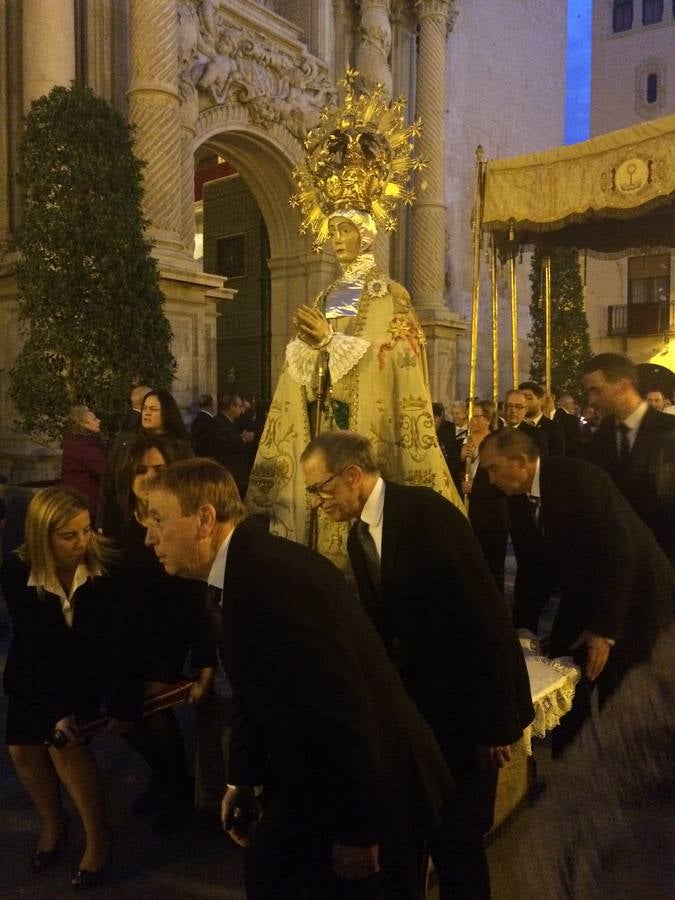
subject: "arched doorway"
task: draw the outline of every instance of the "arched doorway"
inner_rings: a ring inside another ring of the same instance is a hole
[[[225,161],[235,176],[231,181],[229,207],[246,197],[252,223],[257,214],[260,228],[264,230],[259,238],[261,267],[258,273],[259,290],[269,292],[267,319],[258,319],[266,326],[259,331],[267,348],[258,347],[262,383],[267,380],[269,392],[273,391],[284,357],[285,347],[291,335],[293,314],[298,305],[313,297],[332,279],[335,265],[333,258],[312,253],[311,238],[299,234],[299,215],[288,204],[294,187],[290,172],[302,157],[302,147],[283,127],[274,125],[267,130],[239,121],[230,107],[211,108],[199,117],[193,152]],[[228,265],[241,260],[242,242],[233,241],[221,251],[228,257]],[[223,301],[221,307],[232,302],[233,318],[247,315],[250,308],[244,303],[238,309],[235,301]],[[235,368],[235,379],[246,366],[241,362]],[[225,363],[222,370],[226,379],[231,374]],[[251,333],[239,335],[242,342],[249,339]],[[237,288],[236,277],[227,286]],[[205,250],[210,239],[204,231]],[[220,329],[227,328],[227,313]],[[233,229],[232,238],[243,232]],[[205,264],[211,265],[205,252]],[[232,349],[237,342],[233,336]]]
[[[203,271],[227,277],[227,286],[236,291],[234,299],[219,301],[216,337],[216,370],[217,394],[234,393],[249,397],[269,398],[271,393],[270,350],[270,299],[269,240],[265,223],[254,196],[243,178],[228,161],[203,145],[195,155],[195,186],[196,220],[201,224],[195,244],[197,253],[200,248]]]

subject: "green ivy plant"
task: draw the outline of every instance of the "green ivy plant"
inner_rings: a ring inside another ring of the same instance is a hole
[[[170,387],[177,365],[170,351],[171,331],[159,285],[159,272],[143,229],[146,224],[141,213],[143,164],[133,155],[133,133],[129,124],[109,104],[85,87],[55,87],[49,94],[34,101],[26,117],[21,151],[20,178],[24,193],[24,217],[17,244],[21,257],[16,269],[19,325],[23,344],[10,374],[10,395],[19,414],[15,427],[39,441],[61,438],[65,418],[72,404],[86,403],[97,412],[108,432],[118,428],[134,378],[157,387]]]

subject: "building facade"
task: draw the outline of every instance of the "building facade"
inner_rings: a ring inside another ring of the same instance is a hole
[[[591,137],[675,113],[675,7],[670,0],[593,0],[591,106]],[[594,352],[608,351],[626,353],[637,363],[663,366],[675,372],[675,283],[673,279],[675,257],[669,251],[642,253],[636,247],[630,253],[612,260],[588,259],[586,299],[590,333]]]
[[[287,204],[294,187],[290,171],[302,158],[302,137],[336,95],[336,83],[348,65],[359,70],[365,84],[379,82],[393,95],[408,99],[408,114],[424,120],[418,151],[427,160],[413,208],[402,212],[396,235],[378,239],[377,261],[408,287],[427,335],[433,398],[447,401],[465,392],[468,379],[467,314],[471,267],[471,218],[476,144],[482,144],[490,157],[540,150],[561,143],[563,131],[566,9],[558,0],[525,0],[513,5],[483,0],[131,0],[0,0],[0,241],[11,263],[11,240],[21,221],[21,199],[15,176],[21,136],[21,117],[32,101],[56,84],[85,83],[126,115],[136,128],[138,156],[146,161],[144,210],[158,263],[179,366],[174,392],[186,411],[199,392],[223,390],[230,382],[264,394],[273,388],[292,329],[293,311],[331,280],[336,265],[329,252],[313,254],[309,239],[298,233],[298,214]],[[0,443],[5,450],[32,452],[10,428],[13,414],[8,398],[8,374],[16,349],[16,287],[6,268],[0,280],[0,327],[13,338],[0,348]],[[260,343],[255,381],[235,349],[245,341]],[[482,364],[478,387],[485,394],[492,382],[491,363]],[[523,316],[521,338],[525,346],[528,322]],[[482,333],[488,361],[489,330]],[[255,306],[255,321],[242,322]]]

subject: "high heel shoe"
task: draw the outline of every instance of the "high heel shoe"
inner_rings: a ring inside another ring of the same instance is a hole
[[[103,864],[96,870],[78,869],[70,882],[74,891],[83,891],[92,889],[98,886],[106,879],[112,859],[112,839],[107,857]]]
[[[62,831],[54,847],[50,850],[44,850],[36,849],[30,857],[30,862],[33,870],[37,872],[53,867],[59,860],[63,851],[68,845],[68,832],[70,824],[70,819],[64,816],[64,822]]]

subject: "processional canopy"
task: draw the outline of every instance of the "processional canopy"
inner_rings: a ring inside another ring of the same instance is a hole
[[[594,251],[601,255],[639,253],[647,247],[668,250],[675,247],[675,119],[674,115],[602,135],[584,142],[540,153],[486,162],[484,173],[483,230],[491,232],[500,250],[515,245],[535,245],[548,250],[564,246]]]

